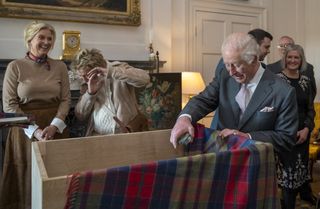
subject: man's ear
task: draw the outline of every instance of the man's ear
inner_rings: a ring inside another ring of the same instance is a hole
[[[259,59],[258,60],[258,56],[255,56],[252,62],[252,64],[257,64]]]
[[[252,62],[247,63],[251,65],[253,64],[257,64],[258,60],[258,56],[254,56],[252,60],[250,61]]]

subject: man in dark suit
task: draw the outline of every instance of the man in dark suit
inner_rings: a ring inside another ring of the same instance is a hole
[[[249,34],[253,36],[253,37],[257,42],[259,46],[259,58],[258,56],[259,61],[263,62],[266,56],[270,53],[271,41],[273,40],[273,36],[268,32],[259,28],[257,28],[252,30],[251,30],[247,33]]]
[[[175,148],[178,140],[181,136],[187,133],[194,137],[194,127],[191,125],[218,107],[217,113],[219,118],[217,126],[218,130],[221,130],[220,135],[225,136],[234,134],[250,138],[259,141],[272,143],[276,151],[281,152],[290,151],[295,142],[296,135],[298,124],[296,96],[295,90],[276,75],[269,71],[263,68],[258,60],[259,54],[259,47],[254,39],[250,35],[242,33],[234,33],[227,37],[222,46],[222,53],[224,62],[227,70],[222,70],[218,76],[208,85],[204,91],[190,100],[182,111],[171,133],[170,141]],[[248,98],[246,102],[247,106],[242,111],[236,100],[239,93],[239,89],[245,89],[242,87],[246,87]]]
[[[266,65],[262,62],[265,58],[270,52],[271,42],[273,40],[273,36],[268,32],[262,29],[258,28],[251,30],[247,33],[249,34],[253,36],[253,37],[257,42],[259,46],[260,53],[259,54],[259,60],[264,68],[266,68]],[[222,58],[220,59],[215,71],[215,78],[219,74],[221,70],[225,69],[225,66]],[[212,122],[210,126],[213,129],[217,129],[218,116],[215,114],[213,118]]]
[[[307,67],[305,71],[301,72],[303,76],[304,75],[307,76],[311,81],[311,86],[313,100],[315,97],[317,92],[316,83],[314,75],[314,66],[309,63],[307,63]],[[291,37],[287,36],[283,36],[281,37],[280,37],[278,46],[276,47],[279,49],[279,53],[282,58],[286,47],[291,44],[295,44],[293,39]],[[268,69],[275,73],[278,73],[282,71],[283,69],[283,67],[281,65],[281,59],[278,61],[268,65],[267,66]]]

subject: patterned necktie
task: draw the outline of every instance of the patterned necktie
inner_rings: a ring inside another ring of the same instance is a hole
[[[242,116],[249,102],[250,93],[248,87],[247,89],[247,84],[242,84],[242,86],[235,98],[236,102],[238,103],[241,110],[241,116]]]

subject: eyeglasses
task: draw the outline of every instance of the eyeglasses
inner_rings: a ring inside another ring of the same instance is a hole
[[[280,44],[276,47],[279,49],[284,49],[290,45],[292,44]]]

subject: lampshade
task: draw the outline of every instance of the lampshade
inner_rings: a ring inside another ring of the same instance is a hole
[[[205,85],[201,75],[199,72],[182,72],[182,94],[194,95],[197,94],[202,91],[205,87]]]

